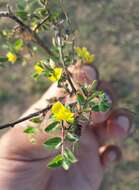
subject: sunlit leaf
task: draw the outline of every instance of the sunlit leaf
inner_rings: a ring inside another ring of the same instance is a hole
[[[54,122],[52,123],[45,128],[45,132],[50,132],[55,131],[58,127],[59,122]]]
[[[85,101],[84,97],[80,94],[77,95],[77,100],[80,105],[82,105],[86,102]]]
[[[64,156],[66,160],[67,159],[70,163],[76,163],[78,160],[77,159],[73,153],[69,148],[66,148],[64,152]]]
[[[31,119],[31,122],[38,124],[42,122],[42,119],[39,117],[35,117]]]
[[[18,41],[17,39],[14,45],[14,49],[17,51],[19,51],[23,46],[23,40],[22,39],[18,39]]]
[[[36,134],[38,131],[38,129],[34,127],[29,127],[31,126],[27,127],[24,131],[24,133],[31,134]]]
[[[62,139],[59,137],[53,137],[55,138],[48,139],[48,140],[43,143],[45,144],[43,144],[45,148],[52,149],[58,149],[60,146],[62,142]]]
[[[76,142],[79,141],[79,137],[76,135],[69,132],[68,132],[66,136],[66,139],[72,142]]]
[[[62,166],[63,162],[63,158],[61,154],[57,155],[54,159],[53,157],[53,161],[52,159],[48,164],[48,168],[57,168]]]

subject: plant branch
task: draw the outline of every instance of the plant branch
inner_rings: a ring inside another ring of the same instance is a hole
[[[35,28],[34,31],[35,32],[48,20],[49,16],[48,14]]]
[[[49,49],[40,38],[36,33],[37,32],[35,32],[27,25],[20,19],[15,15],[14,16],[13,11],[12,13],[10,9],[9,11],[0,11],[0,18],[5,17],[10,19],[14,21],[18,24],[19,24],[21,28],[30,33],[33,38],[34,39],[36,44],[40,46],[41,48],[45,50],[45,51],[48,55],[52,55],[52,53]]]
[[[62,129],[61,134],[62,132],[61,136],[62,140],[61,149],[61,154],[63,157],[64,153],[64,142],[65,134],[63,122],[62,123]]]
[[[47,112],[51,109],[52,105],[50,105],[45,108],[33,113],[26,116],[16,121],[2,125],[1,124],[0,129],[2,129],[10,127],[14,127],[15,125],[30,119],[39,115]]]
[[[70,77],[70,75],[68,69],[67,69],[65,64],[64,59],[62,48],[62,45],[61,38],[62,37],[58,36],[59,40],[58,40],[60,44],[59,45],[59,52],[62,64],[66,75],[68,81],[72,89],[73,93],[74,93],[76,94],[77,90],[76,92],[76,88],[75,88],[73,83]]]

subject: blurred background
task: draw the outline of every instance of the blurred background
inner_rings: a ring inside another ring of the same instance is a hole
[[[101,79],[103,79],[111,82],[119,99],[119,105],[130,109],[136,113],[134,120],[134,132],[122,143],[123,155],[124,159],[117,166],[111,166],[107,172],[102,185],[101,190],[139,190],[139,127],[138,129],[139,121],[138,113],[139,111],[139,34],[139,0],[69,0],[64,0],[66,7],[74,26],[78,31],[78,44],[82,46],[87,46],[96,55],[96,59],[95,63],[100,73]],[[25,110],[43,94],[50,84],[45,79],[41,79],[36,83],[31,76],[33,68],[33,63],[42,56],[40,55],[34,55],[31,60],[23,63],[20,62],[16,64],[5,64],[4,68],[0,68],[0,124],[17,119]],[[24,0],[0,0],[0,10],[4,9],[6,3],[10,3],[14,8],[18,2]],[[11,23],[6,19],[2,19],[0,22],[0,29],[6,29]],[[4,39],[0,37],[0,43],[1,45],[5,43]],[[0,47],[0,55],[4,53]],[[46,39],[46,36],[41,36]]]

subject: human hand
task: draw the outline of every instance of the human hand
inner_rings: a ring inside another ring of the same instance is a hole
[[[130,112],[124,109],[113,109],[105,113],[93,113],[92,115],[94,122],[93,126],[83,127],[82,130],[82,134],[80,140],[80,145],[77,152],[78,162],[69,169],[69,171],[65,171],[62,169],[48,169],[47,166],[48,161],[52,157],[51,153],[44,149],[42,146],[43,141],[47,139],[48,135],[42,131],[36,136],[37,142],[35,145],[30,143],[27,136],[23,131],[28,126],[28,121],[16,126],[8,131],[0,140],[0,189],[5,190],[70,190],[98,190],[102,180],[105,167],[110,163],[119,160],[121,153],[120,149],[115,145],[106,145],[110,139],[124,139],[128,134],[131,124],[131,117]],[[84,66],[78,73],[76,68],[73,74],[73,79],[82,82],[91,82],[98,77],[96,70],[88,66]],[[54,96],[59,97],[64,93],[61,89],[57,89],[56,85],[54,84],[37,103],[32,106],[24,115],[31,113],[37,108],[42,108],[47,105],[45,100]],[[109,83],[104,82],[100,83],[101,88],[105,91],[111,101],[115,104],[115,100]],[[47,118],[39,127],[43,128],[46,124]]]

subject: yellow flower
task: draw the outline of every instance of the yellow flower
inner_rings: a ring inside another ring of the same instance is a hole
[[[7,55],[8,61],[12,63],[15,63],[17,59],[17,56],[11,52],[8,52]]]
[[[54,82],[59,80],[61,78],[62,72],[62,68],[59,68],[57,67],[53,69],[53,71],[48,78],[50,80]]]
[[[53,113],[56,120],[59,121],[66,121],[72,123],[73,123],[74,119],[74,113],[73,113],[61,103],[60,102],[56,102],[52,107],[52,113]]]
[[[85,55],[85,59],[87,62],[88,63],[92,63],[93,62],[95,58],[94,54],[89,54],[89,53]]]
[[[34,68],[37,74],[40,75],[42,74],[43,70],[43,68],[37,64],[35,64]]]
[[[77,47],[76,49],[75,49],[78,56],[79,57],[83,59],[88,63],[92,63],[93,62],[95,58],[94,54],[92,54],[87,50],[88,49],[84,47],[82,48]]]

